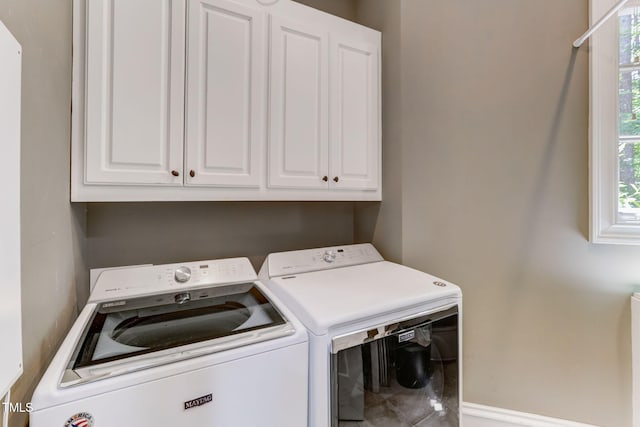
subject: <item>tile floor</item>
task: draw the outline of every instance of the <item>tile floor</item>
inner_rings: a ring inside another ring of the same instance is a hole
[[[390,387],[381,388],[380,394],[365,390],[365,415],[363,421],[339,421],[338,427],[453,427],[459,425],[458,414],[459,403],[456,394],[458,385],[457,376],[458,365],[455,361],[436,364],[430,381],[425,387],[418,389],[411,389],[400,386],[393,377]]]

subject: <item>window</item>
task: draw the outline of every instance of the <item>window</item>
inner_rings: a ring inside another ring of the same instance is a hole
[[[633,221],[637,222],[640,218],[640,6],[624,8],[620,12],[618,22],[619,64],[618,121],[618,217],[626,222]]]
[[[590,161],[591,165],[591,241],[597,243],[640,244],[640,0],[631,0],[618,12],[618,16],[613,18],[591,37],[591,94],[590,109],[591,131]],[[598,18],[604,15],[613,4],[608,0],[591,0],[592,16]]]

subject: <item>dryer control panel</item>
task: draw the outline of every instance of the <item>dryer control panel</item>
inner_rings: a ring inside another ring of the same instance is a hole
[[[276,277],[330,269],[369,263],[382,261],[384,260],[375,248],[370,244],[358,244],[354,245],[350,245],[320,248],[270,254],[267,258],[268,272],[268,277]]]
[[[100,273],[93,291],[88,302],[102,301],[126,297],[146,295],[176,290],[176,291],[234,283],[251,282],[257,280],[257,276],[251,264],[247,258],[232,258],[226,259],[159,265],[136,266],[105,270]]]

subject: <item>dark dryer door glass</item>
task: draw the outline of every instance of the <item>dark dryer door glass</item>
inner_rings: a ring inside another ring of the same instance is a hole
[[[332,427],[409,427],[413,426],[446,427],[459,427],[459,384],[458,321],[457,306],[441,312],[369,330],[334,338],[332,345]]]

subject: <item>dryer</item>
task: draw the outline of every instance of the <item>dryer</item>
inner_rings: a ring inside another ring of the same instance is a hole
[[[32,399],[31,427],[65,427],[214,425],[223,427],[288,426],[305,426],[307,422],[307,403],[308,341],[305,329],[271,292],[258,281],[254,270],[246,257],[230,259],[112,269],[101,272],[89,299],[36,389]]]
[[[309,377],[309,427],[424,426],[459,426],[461,394],[461,343],[462,295],[459,287],[447,281],[402,265],[386,261],[371,244],[361,244],[269,254],[260,271],[260,278],[293,312],[308,329],[310,350]]]

